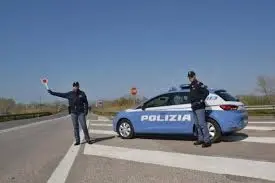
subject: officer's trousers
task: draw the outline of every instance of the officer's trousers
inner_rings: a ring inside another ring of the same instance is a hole
[[[74,134],[76,142],[80,142],[79,127],[79,122],[80,124],[82,129],[85,137],[85,140],[88,141],[90,140],[90,138],[88,130],[86,123],[86,117],[84,113],[71,113],[71,117],[73,125],[74,130]]]
[[[206,121],[205,120],[205,109],[199,109],[194,111],[194,116],[196,128],[197,129],[198,141],[201,141],[206,143],[210,142],[210,137],[209,132]]]

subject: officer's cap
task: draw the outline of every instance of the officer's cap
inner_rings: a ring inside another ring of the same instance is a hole
[[[188,73],[188,77],[191,78],[195,76],[196,75],[194,71],[189,71]]]
[[[79,87],[79,82],[74,82],[73,85],[73,87]]]

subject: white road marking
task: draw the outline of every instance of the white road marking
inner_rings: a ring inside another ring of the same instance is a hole
[[[98,116],[98,120],[111,120],[106,117],[102,116]]]
[[[225,136],[221,138],[224,140],[228,140],[238,142],[249,142],[258,143],[271,144],[275,144],[275,137],[256,137],[250,136],[246,137],[242,136],[233,135],[231,136]],[[117,133],[113,131],[109,130],[95,130],[91,129],[90,128],[89,133],[96,134],[114,135],[117,135]]]
[[[84,154],[118,159],[159,165],[180,168],[195,170],[214,173],[219,174],[226,174],[256,178],[268,180],[275,181],[275,176],[274,171],[275,167],[275,163],[269,162],[257,161],[241,159],[220,157],[216,157],[195,155],[178,153],[158,151],[143,150],[137,149],[117,147],[113,146],[97,145],[96,144],[91,146],[86,146],[84,150]]]
[[[275,130],[275,127],[270,127],[266,126],[262,127],[264,126],[248,126],[243,129],[245,130],[252,130],[267,131],[271,131]]]
[[[90,126],[100,126],[104,127],[108,126],[112,126],[112,124],[108,124],[96,123],[92,123],[94,124],[90,124]]]
[[[235,136],[226,136],[228,137],[223,137],[224,140],[229,140],[237,142],[239,141],[244,142],[251,142],[258,143],[271,144],[275,144],[275,137],[251,137]]]
[[[50,178],[48,179],[47,183],[65,183],[71,168],[73,164],[81,146],[80,145],[76,146],[73,145],[75,144],[72,144],[68,151],[55,170],[52,174]],[[84,134],[82,130],[80,133],[80,139],[82,139],[84,138]],[[86,120],[87,126],[89,126],[89,120]]]
[[[105,120],[89,120],[92,122],[112,122],[112,121],[108,119],[103,119]]]
[[[48,183],[65,183],[66,180],[69,172],[78,153],[80,148],[80,146],[74,146],[72,143],[72,145],[67,153],[55,170],[47,182]]]
[[[275,124],[275,122],[269,121],[255,121],[251,122],[248,122],[248,124]]]
[[[111,135],[115,135],[118,133],[113,132],[115,131],[105,130],[89,130],[89,133],[96,134],[102,134]]]
[[[7,132],[13,131],[26,128],[35,126],[43,124],[50,122],[53,122],[57,120],[64,119],[68,118],[70,116],[66,115],[68,116],[65,116],[58,118],[51,119],[38,122],[34,122],[26,125],[23,125],[11,128],[5,129],[0,131],[0,134]]]

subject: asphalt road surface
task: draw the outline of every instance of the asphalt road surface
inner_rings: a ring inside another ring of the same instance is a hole
[[[102,117],[91,116],[89,122],[90,135],[96,139],[96,143],[91,145],[84,143],[80,146],[72,146],[74,141],[73,137],[72,124],[69,116],[51,120],[45,122],[41,121],[23,128],[16,127],[0,130],[0,182],[19,183],[91,183],[174,183],[256,183],[275,182],[275,122],[271,121],[250,121],[247,128],[236,134],[224,138],[222,142],[215,144],[210,148],[205,149],[193,146],[193,139],[188,138],[170,137],[141,137],[129,140],[123,140],[118,137],[112,132],[111,121]]]

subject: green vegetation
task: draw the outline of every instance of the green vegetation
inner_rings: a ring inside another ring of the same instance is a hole
[[[140,104],[146,100],[148,99],[144,97],[138,97],[134,98],[129,96],[130,97],[123,97],[113,100],[104,100],[103,102],[103,106],[97,107],[94,105],[92,106],[92,110],[95,114],[107,116],[112,116],[116,114],[116,112],[130,108],[132,108]]]
[[[55,113],[49,112],[39,112],[37,113],[31,113],[19,114],[3,115],[0,116],[0,122],[2,122],[14,120],[27,119],[31,118],[40,117],[46,116],[54,114]]]
[[[0,98],[0,122],[14,120],[23,119],[27,119],[36,117],[40,117],[50,115],[61,112],[62,111],[67,110],[67,106],[59,102],[49,103],[36,103],[26,104],[16,103],[16,101],[12,99]]]

